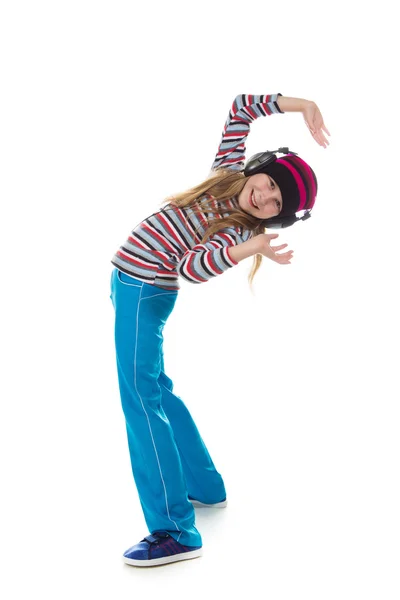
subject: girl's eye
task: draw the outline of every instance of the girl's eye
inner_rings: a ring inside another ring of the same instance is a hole
[[[281,210],[281,204],[279,200],[276,200],[276,205],[279,210]],[[273,190],[276,187],[274,182],[270,178],[270,183]]]

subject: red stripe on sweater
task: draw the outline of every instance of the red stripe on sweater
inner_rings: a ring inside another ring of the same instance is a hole
[[[192,263],[195,257],[193,254],[187,261],[186,264],[186,269],[189,274],[194,280],[198,281],[203,282],[207,281],[207,279],[201,278],[196,274],[192,268],[191,262]]]
[[[263,103],[262,105],[265,110],[267,114],[267,115],[271,115],[272,114],[272,110],[270,109],[266,103]]]
[[[160,219],[166,228],[172,236],[179,246],[185,248],[185,247],[182,241],[177,235],[176,231],[174,230],[169,222],[166,218],[161,212],[159,215]]]
[[[235,245],[232,239],[229,235],[222,232],[219,232],[218,234],[219,236],[224,238],[229,244],[229,246],[233,246]]]
[[[244,149],[243,145],[241,144],[242,145],[235,146],[225,150],[220,150],[217,155],[218,156],[223,156],[228,154],[232,152],[243,151]],[[240,147],[241,146],[243,147]]]
[[[255,120],[258,116],[250,106],[247,106],[246,109],[248,113],[250,113],[251,117],[252,116]]]
[[[198,210],[194,210],[195,213],[201,224],[206,228],[208,227],[208,222],[203,213],[199,208]]]
[[[150,235],[154,236],[157,240],[165,246],[167,246],[171,251],[175,253],[177,251],[176,250],[168,240],[152,228],[147,225],[146,222],[143,222],[143,228],[148,231]]]
[[[169,276],[174,275],[175,278],[177,278],[177,275],[168,270],[159,269],[158,272],[158,274],[167,275]],[[173,277],[170,277],[171,281],[173,281]]]
[[[152,250],[150,255],[157,257],[161,262],[166,269],[171,268],[169,269],[174,270],[176,268],[176,264],[168,260],[168,258],[162,253],[158,251],[154,250]]]
[[[136,239],[129,235],[128,240],[132,245],[135,245],[142,249],[148,250],[152,248],[150,248],[142,242]]]
[[[133,264],[141,267],[144,269],[148,268],[151,269],[157,270],[157,265],[153,265],[155,266],[149,264],[145,261],[141,262],[141,261],[122,253],[119,251],[117,251],[117,255],[121,258]]]
[[[200,239],[199,236],[195,231],[189,222],[185,217],[184,214],[181,209],[180,209],[176,211],[176,212],[181,221],[184,226],[184,228],[189,229],[192,234],[195,241],[196,242]]]
[[[215,273],[215,275],[219,275],[223,272],[217,265],[213,258],[212,254],[210,252],[205,255],[205,261],[208,265],[211,271]]]
[[[248,132],[248,127],[247,127],[242,130],[235,130],[231,132],[227,132],[224,136],[224,140],[222,140],[221,144],[225,142],[224,141],[226,138],[235,137],[235,136],[241,138],[245,135],[247,136]],[[246,124],[247,125],[248,125],[247,121]]]

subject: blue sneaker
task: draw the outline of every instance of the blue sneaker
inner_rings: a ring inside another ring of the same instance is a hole
[[[142,541],[128,549],[123,555],[123,559],[126,564],[141,567],[155,566],[198,557],[202,555],[202,546],[186,546],[179,543],[166,532],[157,532],[145,537]]]
[[[194,507],[201,508],[225,508],[227,505],[227,501],[226,499],[220,502],[209,504],[203,503],[199,501],[194,499],[189,496],[188,498]]]

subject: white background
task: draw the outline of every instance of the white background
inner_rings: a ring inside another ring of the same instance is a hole
[[[21,2],[3,2],[0,15],[2,271],[1,512],[2,594],[3,598],[132,598],[136,597],[211,598],[255,595],[276,600],[399,599],[400,589],[398,317],[399,111],[395,89],[399,50],[396,20],[389,3],[251,2],[142,2],[86,0]],[[196,184],[208,175],[232,101],[238,93],[276,93],[316,100],[331,134],[328,150],[314,143],[300,114],[277,115],[254,122],[248,142],[248,154],[287,145],[310,163],[318,176],[319,193],[312,219],[280,234],[294,251],[293,265],[284,267],[265,260],[256,277],[253,296],[247,284],[251,258],[205,285],[182,284],[176,307],[165,328],[166,369],[193,415],[228,489],[228,509],[198,512],[197,524],[203,536],[204,557],[152,570],[124,566],[120,554],[147,534],[132,477],[117,381],[113,341],[113,311],[109,296],[111,257],[137,223],[158,208],[165,197]]]

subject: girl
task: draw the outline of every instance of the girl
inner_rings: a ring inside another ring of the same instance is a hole
[[[226,507],[226,494],[223,480],[216,468],[184,402],[173,391],[173,384],[164,371],[163,348],[163,328],[175,304],[179,288],[178,275],[192,283],[204,283],[253,255],[254,263],[248,279],[251,284],[264,256],[280,264],[290,264],[293,251],[280,252],[288,245],[271,246],[271,241],[279,235],[264,233],[267,226],[286,226],[297,220],[296,211],[312,209],[315,201],[317,182],[314,172],[301,158],[291,152],[281,158],[269,154],[253,157],[244,170],[245,144],[251,122],[258,117],[290,111],[301,112],[314,139],[324,148],[329,144],[323,132],[330,135],[315,102],[274,95],[238,95],[234,101],[223,131],[222,139],[208,179],[199,185],[163,202],[167,205],[140,223],[112,258],[111,298],[115,311],[115,340],[119,387],[126,425],[132,470],[148,529],[152,533],[124,553],[124,562],[137,566],[153,566],[198,557],[202,551],[201,536],[195,525],[194,506]]]

